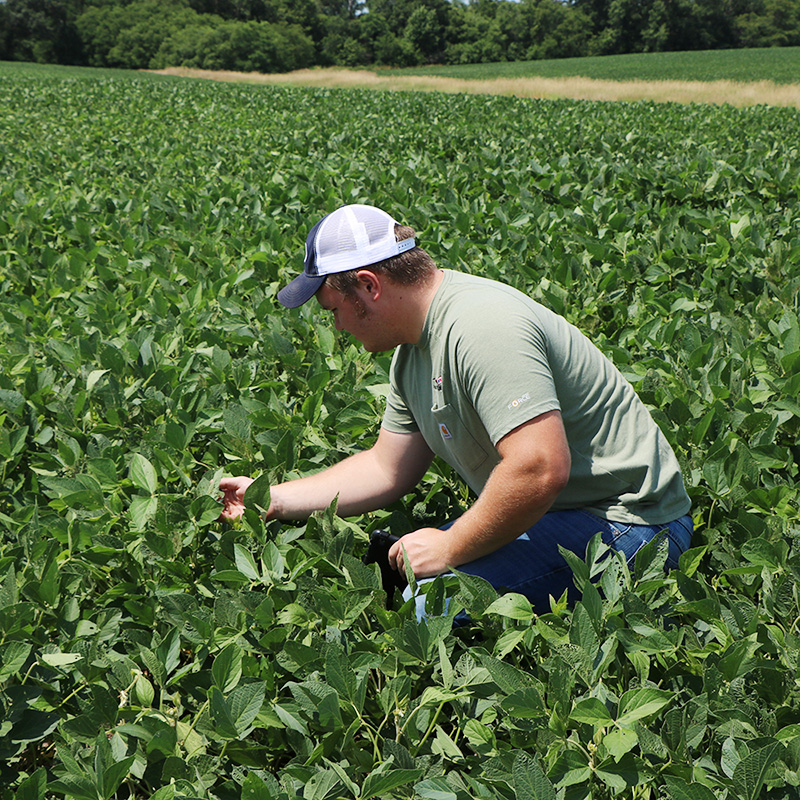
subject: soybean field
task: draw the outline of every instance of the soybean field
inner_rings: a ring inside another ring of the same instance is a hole
[[[16,67],[0,73],[0,798],[69,799],[362,800],[373,798],[512,800],[795,798],[800,784],[800,112],[790,108],[530,100],[502,97],[248,86],[139,76]],[[342,520],[334,506],[300,526],[260,520],[269,483],[314,472],[374,442],[382,411],[391,354],[367,355],[312,302],[289,313],[275,301],[276,291],[301,269],[306,232],[324,214],[350,201],[376,204],[417,229],[419,241],[442,266],[505,280],[567,317],[605,351],[632,382],[677,452],[693,503],[696,537],[677,569],[665,574],[663,548],[644,548],[630,567],[598,541],[570,562],[582,601],[553,598],[549,614],[535,614],[526,600],[465,575],[437,579],[430,587],[426,622],[397,600],[387,609],[377,568],[360,562],[371,530],[402,532],[454,516],[472,500],[448,466],[437,462],[414,493],[382,512]],[[229,473],[260,476],[249,495],[253,505],[237,525],[219,522],[218,480]],[[466,609],[472,624],[452,627],[458,610]]]

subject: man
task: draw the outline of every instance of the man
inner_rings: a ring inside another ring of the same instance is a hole
[[[350,205],[327,215],[308,233],[304,272],[277,294],[284,307],[298,307],[313,297],[333,315],[336,329],[349,331],[371,353],[395,348],[386,410],[375,446],[314,475],[274,486],[267,518],[302,519],[338,498],[338,512],[344,516],[360,514],[396,501],[416,486],[437,454],[451,464],[477,495],[475,503],[446,530],[425,527],[408,534],[390,549],[389,564],[402,571],[406,555],[416,578],[428,578],[455,568],[484,577],[497,588],[522,593],[541,611],[549,609],[549,595],[559,597],[571,584],[571,573],[558,549],[559,544],[582,555],[590,538],[600,531],[604,540],[630,557],[663,529],[669,540],[669,563],[672,567],[689,544],[693,525],[679,467],[670,446],[629,384],[616,369],[573,325],[513,288],[482,278],[440,269],[415,242],[415,232],[372,206]],[[241,515],[249,478],[237,477],[221,481],[225,518]]]

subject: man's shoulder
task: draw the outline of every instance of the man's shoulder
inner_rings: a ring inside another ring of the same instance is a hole
[[[450,332],[462,333],[469,336],[480,336],[519,326],[523,319],[525,325],[538,322],[541,316],[551,314],[548,310],[523,292],[507,284],[491,279],[467,273],[451,272],[437,310],[442,322]]]
[[[506,308],[532,308],[538,305],[530,296],[510,285],[486,277],[462,272],[448,271],[447,279],[442,288],[441,305],[444,309],[461,312],[465,309],[481,308],[485,311],[493,307]]]

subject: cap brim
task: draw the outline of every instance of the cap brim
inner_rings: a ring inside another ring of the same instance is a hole
[[[296,308],[302,305],[310,299],[318,290],[325,281],[326,276],[310,276],[303,272],[277,293],[277,300],[285,307],[290,308]]]

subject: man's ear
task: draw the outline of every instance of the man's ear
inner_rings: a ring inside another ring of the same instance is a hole
[[[375,300],[379,299],[382,294],[383,284],[380,276],[368,269],[357,270],[356,276],[359,282],[359,287],[368,295],[370,299]]]

